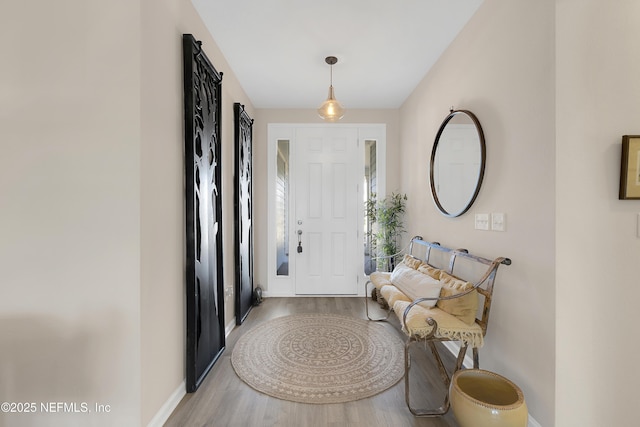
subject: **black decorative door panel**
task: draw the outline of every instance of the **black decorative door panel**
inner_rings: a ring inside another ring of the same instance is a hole
[[[186,231],[186,300],[187,310],[186,377],[187,391],[192,392],[196,390],[224,349],[225,345],[223,265],[222,260],[221,158],[220,131],[221,86],[222,74],[217,72],[202,50],[201,43],[189,34],[183,34],[184,79]]]
[[[235,301],[236,323],[241,324],[248,314],[252,306],[253,298],[253,245],[252,200],[252,129],[253,121],[245,110],[243,105],[235,102],[234,107],[235,136],[235,235],[236,270],[235,287]]]

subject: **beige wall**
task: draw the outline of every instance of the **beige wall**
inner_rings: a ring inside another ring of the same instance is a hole
[[[67,0],[34,4],[18,0],[3,0],[0,4],[0,139],[2,146],[0,168],[0,401],[37,402],[37,414],[0,414],[0,425],[15,426],[54,425],[77,426],[137,425],[140,418],[140,299],[139,295],[140,257],[140,14],[139,5],[128,0],[103,1]],[[76,403],[79,411],[85,401],[94,412],[96,403],[110,406],[110,413],[43,413],[40,402]]]
[[[258,213],[254,214],[255,230],[255,247],[254,280],[255,284],[266,288],[268,274],[267,257],[267,232],[268,228],[267,217],[268,208],[267,201],[268,190],[266,177],[268,165],[267,152],[267,127],[269,123],[325,123],[317,114],[316,110],[286,109],[257,109],[255,118],[254,131],[254,175],[260,179],[254,179],[253,195],[254,201],[254,208]],[[399,110],[391,109],[356,109],[352,110],[348,109],[340,123],[365,123],[386,124],[387,158],[387,192],[398,190],[400,185],[398,177],[399,152],[397,148],[400,140],[399,127]]]
[[[640,135],[640,5],[636,0],[606,1],[561,0],[557,2],[557,70],[557,111],[556,148],[558,180],[556,186],[557,214],[557,279],[556,426],[637,426],[637,388],[640,378],[634,362],[640,348],[635,327],[638,316],[640,241],[636,231],[640,200],[617,201],[620,169],[621,137],[626,134]]]
[[[640,4],[632,0],[613,4],[601,1],[498,2],[487,1],[401,109],[403,187],[409,192],[409,220],[429,238],[464,245],[482,254],[511,256],[514,265],[501,269],[486,347],[481,352],[482,365],[510,377],[523,388],[532,414],[541,425],[573,426],[630,425],[636,423],[633,411],[635,386],[640,378],[625,360],[640,349],[630,335],[637,311],[631,303],[639,298],[637,264],[640,254],[636,220],[640,201],[617,201],[621,135],[639,133],[640,43],[636,33],[640,20]],[[458,219],[447,219],[437,214],[430,197],[421,187],[429,172],[415,159],[428,156],[436,130],[450,105],[475,111],[482,123],[488,143],[488,161],[484,186],[472,211]],[[473,213],[506,212],[508,230],[504,233],[474,231]],[[613,299],[603,295],[620,295]]]
[[[480,353],[481,366],[510,378],[523,389],[532,415],[543,426],[553,426],[555,383],[555,220],[554,173],[555,165],[554,64],[554,3],[550,0],[538,2],[486,0],[475,15],[401,108],[401,187],[408,195],[407,230],[452,247],[464,247],[475,253],[488,257],[506,256],[513,260],[513,265],[500,267],[485,346]],[[428,163],[434,138],[440,124],[452,107],[474,111],[483,127],[487,146],[487,162],[483,186],[473,207],[461,217],[452,219],[440,215],[433,202],[428,185]],[[474,213],[506,213],[506,232],[474,230]]]
[[[225,286],[233,287],[233,102],[242,102],[253,115],[250,103],[189,0],[89,2],[76,0],[39,4],[37,15],[28,3],[9,0],[0,4],[0,48],[5,66],[0,67],[0,139],[3,143],[0,159],[0,199],[2,203],[0,237],[0,401],[71,402],[111,405],[108,414],[45,414],[6,416],[8,425],[146,425],[184,380],[184,207],[181,34],[188,31],[203,42],[204,49],[223,77],[223,221]],[[232,296],[225,303],[227,325],[235,322]]]
[[[233,213],[234,133],[233,103],[239,102],[245,105],[250,116],[254,117],[253,108],[223,56],[189,0],[142,0],[142,128],[141,197],[141,317],[142,422],[145,426],[184,380],[185,353],[184,264],[185,249],[184,234],[184,174],[182,34],[189,33],[202,42],[203,49],[216,69],[223,73],[222,111],[223,219],[223,261],[225,287],[234,288],[234,217]],[[235,325],[234,296],[226,298],[225,311],[226,325]]]

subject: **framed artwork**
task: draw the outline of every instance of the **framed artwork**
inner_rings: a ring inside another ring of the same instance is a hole
[[[252,131],[253,121],[240,103],[234,103],[235,175],[234,185],[235,189],[235,248],[236,266],[235,289],[235,302],[236,324],[241,324],[249,313],[253,305],[253,238],[252,205]]]
[[[622,141],[621,172],[620,179],[619,200],[631,199],[640,199],[640,136],[624,135]]]
[[[191,34],[183,34],[184,93],[185,173],[186,257],[186,392],[195,392],[225,348],[224,300],[222,251],[221,134],[221,89],[222,73],[217,72],[203,51],[200,41],[196,41]]]

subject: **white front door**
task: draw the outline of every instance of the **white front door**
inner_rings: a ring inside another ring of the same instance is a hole
[[[268,212],[266,236],[266,262],[267,274],[266,297],[287,297],[297,295],[364,295],[364,284],[367,278],[364,267],[365,250],[364,239],[364,188],[371,189],[381,195],[385,195],[386,157],[386,128],[384,124],[300,124],[272,123],[268,126],[267,162],[268,172]],[[302,252],[298,252],[298,236]],[[371,182],[365,186],[368,175]],[[256,251],[260,251],[261,245],[256,245]],[[259,252],[255,258],[261,259]]]
[[[294,167],[295,190],[294,211],[291,234],[295,243],[290,251],[295,259],[295,293],[300,295],[339,294],[357,294],[357,281],[359,270],[362,270],[362,249],[358,244],[358,205],[363,203],[359,198],[358,184],[362,177],[362,156],[358,146],[358,128],[324,127],[297,128],[294,149],[295,154]]]

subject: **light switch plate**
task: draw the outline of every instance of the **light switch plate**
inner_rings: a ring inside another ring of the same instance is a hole
[[[495,231],[505,231],[506,227],[506,218],[504,213],[492,213],[491,216],[491,229]]]
[[[489,214],[475,214],[475,229],[480,230],[489,230]]]

